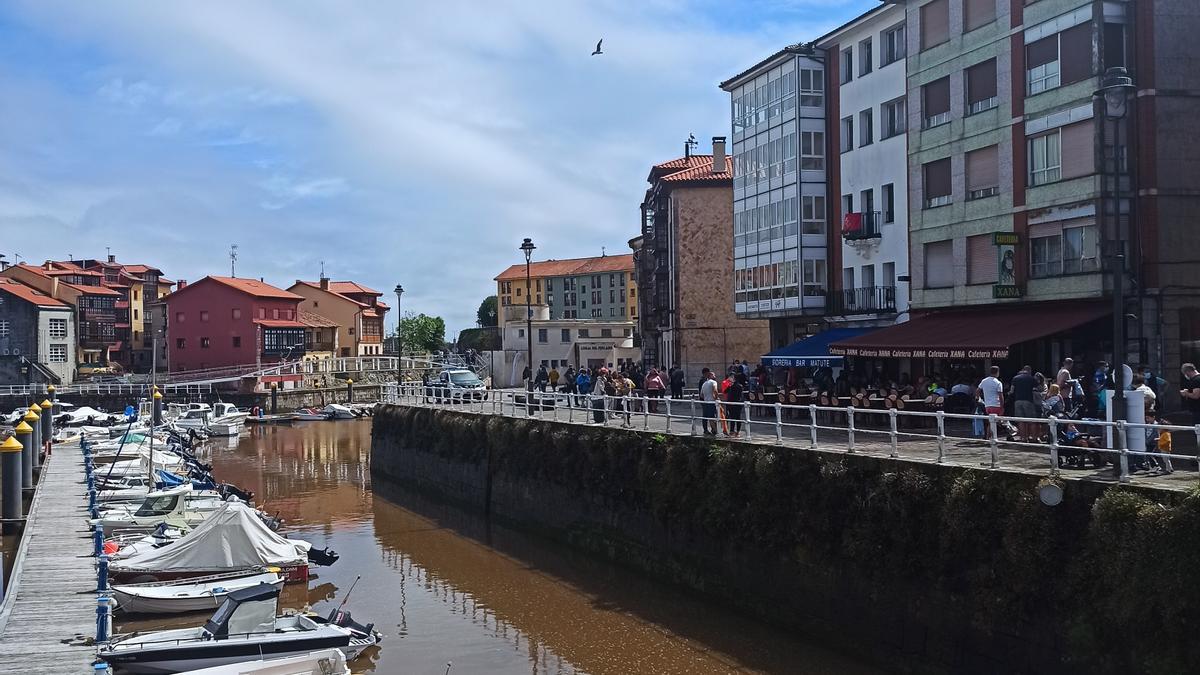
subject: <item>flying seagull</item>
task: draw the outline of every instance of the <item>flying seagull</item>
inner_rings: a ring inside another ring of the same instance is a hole
[[[599,55],[603,54],[601,47],[602,45],[603,39],[598,41],[595,50],[591,54],[591,56]]]

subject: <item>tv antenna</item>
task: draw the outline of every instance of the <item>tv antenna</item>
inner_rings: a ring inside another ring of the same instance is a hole
[[[232,244],[229,253],[230,262],[231,266],[231,277],[236,277],[236,263],[238,256],[238,244]]]
[[[690,158],[693,150],[698,146],[698,142],[695,138],[694,133],[689,133],[689,137],[685,143],[685,157]]]
[[[325,273],[324,269],[325,265],[325,261],[321,259],[320,264],[320,279],[324,279],[325,277]]]

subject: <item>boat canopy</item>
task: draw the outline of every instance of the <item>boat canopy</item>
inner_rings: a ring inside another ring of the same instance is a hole
[[[271,584],[263,583],[255,586],[230,592],[226,597],[223,603],[205,624],[204,629],[218,639],[232,635],[269,632],[273,632],[276,615],[279,589]]]
[[[309,545],[303,542],[285,539],[270,530],[250,507],[240,502],[225,502],[194,529],[171,545],[142,552],[124,560],[115,568],[171,571],[180,570],[206,570],[239,569],[261,565],[286,565],[306,561]]]

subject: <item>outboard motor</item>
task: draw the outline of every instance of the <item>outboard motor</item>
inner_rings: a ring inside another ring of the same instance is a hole
[[[334,609],[327,619],[328,623],[345,628],[359,634],[363,637],[370,637],[373,633],[373,628],[374,624],[370,623],[364,626],[353,620],[350,611],[346,610]]]
[[[307,553],[308,560],[313,563],[322,566],[330,566],[336,562],[340,558],[339,554],[328,548],[321,549],[311,548]]]

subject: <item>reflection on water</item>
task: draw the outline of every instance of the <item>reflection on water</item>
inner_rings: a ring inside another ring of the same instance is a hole
[[[385,637],[381,645],[351,664],[356,672],[443,674],[451,661],[451,673],[720,673],[739,671],[806,673],[867,673],[869,668],[676,590],[663,587],[629,571],[488,523],[478,516],[386,485],[387,499],[372,493],[369,472],[370,421],[341,421],[252,429],[235,448],[213,447],[214,473],[257,493],[260,504],[287,521],[282,532],[340,552],[341,560],[330,568],[319,568],[308,589],[286,586],[281,605],[327,613],[343,601],[356,578],[361,578],[345,605],[361,623],[374,622]],[[195,615],[171,620],[118,621],[118,631],[195,625],[204,619]]]

